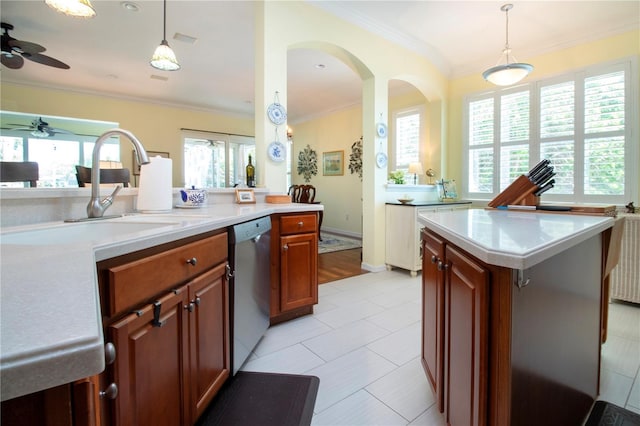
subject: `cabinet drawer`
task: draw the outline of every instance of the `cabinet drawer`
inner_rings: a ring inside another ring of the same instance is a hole
[[[117,266],[108,268],[108,275],[107,294],[109,301],[107,310],[109,316],[128,310],[164,291],[175,287],[226,260],[228,255],[227,233],[223,233],[187,244],[158,254]]]
[[[280,234],[282,235],[299,233],[316,232],[317,228],[317,214],[303,214],[301,215],[282,216],[280,219]]]

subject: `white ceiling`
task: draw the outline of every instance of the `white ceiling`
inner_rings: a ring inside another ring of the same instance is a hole
[[[46,54],[69,64],[71,70],[61,70],[29,61],[18,71],[2,67],[2,81],[66,89],[218,111],[249,117],[253,116],[254,86],[254,47],[253,1],[203,1],[171,0],[167,2],[167,38],[183,68],[178,72],[162,72],[151,68],[148,61],[162,38],[162,2],[157,0],[134,0],[140,11],[131,13],[117,0],[93,0],[97,16],[89,20],[70,18],[52,10],[41,1],[2,1],[0,12],[2,21],[15,25],[11,37],[40,44],[47,48]],[[446,75],[452,78],[481,72],[497,61],[505,42],[505,14],[499,10],[504,1],[365,1],[309,1],[314,5],[426,56]],[[640,0],[625,1],[517,1],[509,14],[509,41],[515,55],[521,61],[536,55],[626,31],[640,27]],[[336,59],[318,51],[292,50],[288,58],[288,116],[291,123],[360,102],[361,84],[353,71]],[[172,38],[176,32],[199,39],[194,45]],[[315,67],[319,62],[327,66],[322,70]]]

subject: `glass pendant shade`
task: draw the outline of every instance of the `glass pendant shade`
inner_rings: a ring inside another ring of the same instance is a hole
[[[498,86],[508,86],[516,83],[520,81],[528,75],[533,70],[533,66],[527,63],[509,62],[509,56],[506,48],[503,54],[504,62],[486,70],[482,74],[484,79]]]
[[[94,17],[96,13],[89,0],[45,0],[45,3],[50,7],[57,11],[69,16],[77,17],[90,18]]]
[[[164,8],[163,19],[163,38],[161,44],[156,49],[150,62],[151,66],[157,69],[165,71],[172,71],[179,70],[180,66],[175,55],[175,54],[168,44],[166,37],[166,0],[163,3]]]
[[[180,66],[176,58],[175,54],[168,44],[167,40],[162,40],[161,44],[157,47],[150,62],[151,66],[157,69],[165,71],[172,71],[179,70]]]

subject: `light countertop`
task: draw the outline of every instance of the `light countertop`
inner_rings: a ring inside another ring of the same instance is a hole
[[[522,270],[527,269],[613,226],[614,219],[610,217],[598,216],[500,211],[478,209],[418,213],[418,222],[482,261],[489,264]]]
[[[36,238],[20,240],[17,233],[26,231],[30,234],[39,229],[63,228],[66,232],[75,226],[85,226],[89,222],[71,223],[54,222],[25,226],[3,228],[0,237],[1,262],[0,279],[0,396],[2,401],[97,374],[104,370],[104,346],[96,270],[96,262],[124,254],[207,232],[275,213],[322,210],[324,206],[316,204],[229,204],[211,205],[196,209],[174,209],[164,215],[171,215],[171,222],[153,229],[137,230],[125,234],[107,235],[97,233],[95,237],[83,237],[81,242],[70,243],[64,238],[43,241]],[[151,223],[163,214],[148,214]]]

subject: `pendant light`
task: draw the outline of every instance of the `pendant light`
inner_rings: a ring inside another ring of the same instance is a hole
[[[150,62],[151,66],[157,69],[165,71],[172,71],[179,70],[180,66],[173,51],[170,47],[166,39],[166,0],[164,0],[164,13],[163,36],[161,43],[156,49]]]
[[[513,8],[513,4],[506,4],[501,7],[501,11],[505,12],[506,20],[506,40],[505,47],[499,60],[497,65],[484,71],[482,75],[484,79],[498,86],[508,86],[517,83],[528,75],[533,69],[532,65],[525,63],[518,63],[516,58],[511,54],[511,50],[509,46],[509,31],[508,12]]]
[[[46,4],[53,9],[66,15],[76,17],[90,18],[94,17],[96,13],[89,0],[45,0]]]

